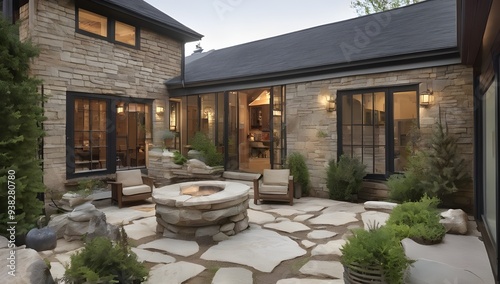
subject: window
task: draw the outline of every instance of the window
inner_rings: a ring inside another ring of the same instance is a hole
[[[78,14],[78,28],[84,31],[86,31],[103,37],[107,37],[107,29],[108,31],[107,22],[107,18],[103,16],[81,9],[79,9]]]
[[[117,21],[115,23],[115,40],[129,45],[135,46],[136,40],[136,28],[133,26]]]
[[[339,110],[338,121],[339,147],[338,152],[360,159],[367,167],[367,173],[374,175],[385,175],[389,173],[404,171],[408,156],[406,148],[409,142],[408,138],[413,127],[418,125],[418,115],[417,86],[410,86],[369,90],[349,91],[339,91]]]
[[[75,173],[81,172],[106,169],[107,165],[106,161],[107,145],[106,120],[107,114],[107,103],[105,100],[81,98],[76,98],[74,102],[74,146],[75,161],[74,163]]]
[[[67,128],[66,132],[67,142],[67,155],[66,159],[67,169],[67,178],[72,178],[91,175],[113,173],[119,169],[138,168],[146,166],[147,145],[152,141],[152,104],[153,100],[132,98],[120,98],[109,96],[72,92],[68,92],[67,109]]]
[[[80,8],[77,8],[77,14],[76,21],[77,25],[76,30],[80,33],[108,40],[108,41],[135,47],[139,47],[138,40],[139,42],[139,28],[135,26],[117,20],[111,17],[104,16],[97,13]]]

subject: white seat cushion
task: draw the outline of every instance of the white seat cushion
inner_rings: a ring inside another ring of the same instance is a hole
[[[234,172],[229,171],[225,171],[222,176],[226,179],[239,180],[254,181],[252,180],[256,179],[260,178],[261,174],[255,173]]]
[[[124,187],[122,191],[123,195],[129,196],[138,194],[151,192],[151,187],[145,184],[143,184],[141,185],[132,186],[128,187]]]
[[[120,183],[122,183],[123,188],[128,187],[140,185],[144,184],[143,183],[141,172],[138,168],[135,170],[117,171],[116,174],[116,181]]]
[[[263,174],[263,183],[266,185],[282,185],[287,186],[289,182],[290,169],[264,169]]]
[[[273,185],[261,184],[259,187],[259,193],[262,194],[271,194],[282,195],[286,195],[288,191],[288,186],[278,185]]]

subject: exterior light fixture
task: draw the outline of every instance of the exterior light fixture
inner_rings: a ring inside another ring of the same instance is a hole
[[[162,106],[157,106],[156,109],[156,113],[158,116],[162,116],[164,113],[164,107]]]
[[[420,96],[420,106],[425,107],[431,106],[434,101],[434,98],[433,91],[432,91],[428,89],[427,90],[421,93]]]
[[[117,106],[117,113],[120,114],[124,112],[124,107],[120,105],[121,106]]]
[[[326,110],[329,112],[334,112],[336,109],[336,95],[333,94],[327,97]]]
[[[213,109],[210,107],[205,107],[204,110],[204,118],[210,118],[210,117],[213,113]]]

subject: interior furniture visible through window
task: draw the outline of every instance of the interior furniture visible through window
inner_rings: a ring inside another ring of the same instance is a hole
[[[109,41],[139,48],[139,28],[135,26],[101,14],[78,7],[76,15],[76,30],[80,33],[108,40]]]
[[[409,154],[407,148],[412,129],[418,126],[418,85],[364,90],[338,91],[338,136],[339,146],[338,153],[342,153],[352,157],[357,157],[366,165],[368,174],[383,177],[391,173],[404,171]]]
[[[119,98],[112,96],[98,95],[72,92],[68,92],[67,109],[67,126],[66,133],[67,141],[66,145],[67,149],[67,177],[71,178],[89,175],[115,173],[117,170],[146,167],[146,160],[147,146],[152,140],[152,100],[131,98]]]

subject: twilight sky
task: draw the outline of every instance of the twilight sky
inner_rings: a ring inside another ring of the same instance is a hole
[[[218,49],[308,28],[320,25],[344,20],[356,17],[357,15],[354,9],[350,7],[350,0],[223,0],[144,0],[178,21],[204,36],[201,41],[201,45],[204,50]],[[198,42],[186,44],[186,55],[190,55]]]

